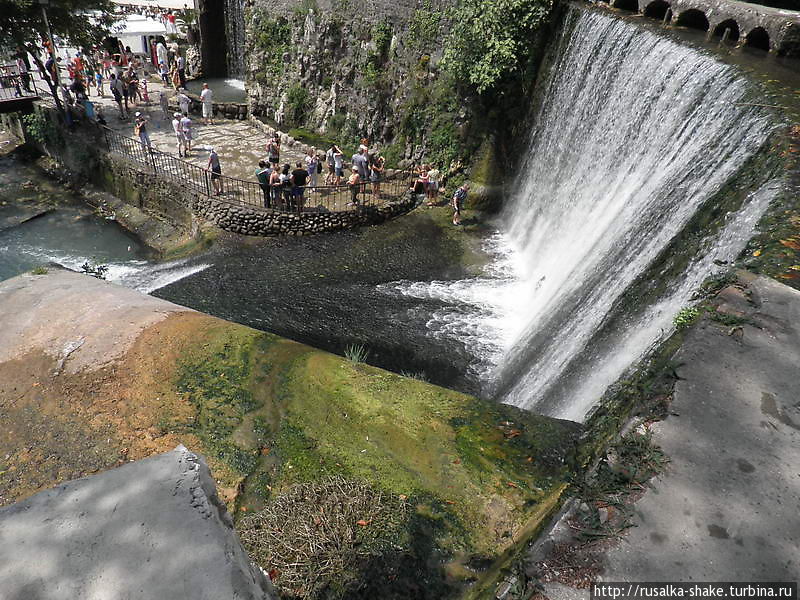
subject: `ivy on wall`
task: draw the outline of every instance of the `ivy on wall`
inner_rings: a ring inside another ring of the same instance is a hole
[[[467,83],[481,93],[491,90],[506,77],[524,68],[528,61],[532,40],[537,30],[547,21],[553,6],[553,0],[464,0],[453,12],[451,29],[446,39],[442,67],[453,75],[457,81]]]

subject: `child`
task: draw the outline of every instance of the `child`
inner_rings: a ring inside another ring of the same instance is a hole
[[[350,188],[351,198],[351,204],[358,207],[358,194],[361,183],[360,177],[357,168],[353,167],[352,172],[348,179],[347,183]]]
[[[97,97],[104,97],[103,84],[103,75],[99,70],[95,72],[95,81],[97,89]]]

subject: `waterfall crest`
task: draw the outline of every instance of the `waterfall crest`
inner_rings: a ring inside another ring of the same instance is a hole
[[[666,37],[599,12],[570,7],[554,50],[552,67],[546,81],[523,167],[504,215],[510,245],[522,268],[524,307],[513,317],[518,325],[514,341],[508,346],[497,378],[495,394],[505,402],[554,416],[581,421],[606,388],[670,328],[674,313],[690,299],[691,292],[713,269],[713,260],[732,260],[741,251],[774,192],[775,183],[766,184],[689,258],[680,276],[658,275],[649,287],[664,286],[646,305],[636,307],[635,286],[711,197],[763,146],[775,121],[766,111],[746,104],[749,85],[733,68]]]

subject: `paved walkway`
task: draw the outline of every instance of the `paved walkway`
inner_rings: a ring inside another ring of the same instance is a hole
[[[206,168],[210,149],[215,148],[220,158],[224,175],[254,181],[254,173],[259,161],[266,158],[266,135],[249,122],[215,117],[213,125],[204,125],[201,115],[192,114],[193,126],[193,138],[192,149],[186,160],[193,164]],[[96,106],[100,104],[109,127],[133,139],[133,116],[137,110],[150,117],[149,135],[153,146],[160,151],[177,156],[177,145],[171,124],[171,117],[165,120],[158,102],[159,92],[166,87],[162,84],[148,80],[150,104],[129,105],[130,119],[121,120],[107,81],[104,85],[105,96],[101,97],[96,96],[96,88],[89,88],[90,99]],[[291,148],[281,147],[281,164],[288,163],[294,168],[295,161],[303,159],[300,143]],[[38,81],[37,86],[47,89],[45,82]],[[175,93],[170,86],[168,92],[173,99]]]
[[[193,126],[193,136],[192,149],[186,161],[206,168],[210,148],[215,148],[220,158],[224,175],[252,181],[259,160],[265,159],[267,136],[248,121],[233,120],[215,117],[213,125],[205,125],[200,115],[192,114]],[[134,137],[132,116],[137,110],[150,117],[149,135],[153,146],[163,152],[177,155],[177,145],[170,119],[164,119],[162,111],[158,103],[158,93],[166,87],[159,83],[148,83],[150,104],[130,105],[131,120],[119,120],[119,112],[107,86],[105,97],[99,98],[95,95],[96,89],[91,90],[91,100],[96,104],[101,104],[109,127],[130,137]],[[299,147],[281,149],[281,164],[288,162],[294,167],[294,163],[302,157]],[[174,91],[169,87],[170,96],[174,98]]]
[[[800,292],[768,278],[746,274],[749,296],[734,286],[722,291],[717,300],[723,311],[750,320],[738,329],[705,322],[692,330],[676,359],[680,362],[671,410],[677,414],[654,426],[654,439],[672,459],[667,471],[635,506],[639,525],[630,531],[622,544],[606,553],[605,581],[795,581],[800,573],[800,375]]]
[[[678,376],[668,418],[652,425],[653,439],[671,459],[666,471],[651,482],[652,486],[635,505],[635,527],[627,531],[619,543],[599,549],[600,580],[610,582],[695,582],[796,581],[800,570],[800,376],[800,292],[769,278],[742,273],[739,280],[747,287],[733,286],[724,289],[715,300],[718,311],[747,320],[742,326],[723,326],[705,319],[692,329],[676,357]],[[590,591],[551,583],[545,585],[545,595],[552,600],[588,600]],[[572,537],[563,518],[551,535],[556,542]]]

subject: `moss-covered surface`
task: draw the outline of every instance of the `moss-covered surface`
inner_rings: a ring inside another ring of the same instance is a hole
[[[490,403],[312,349],[270,335],[227,324],[215,324],[195,332],[179,360],[175,376],[176,391],[195,408],[194,418],[188,422],[161,424],[166,431],[190,430],[200,441],[218,480],[239,490],[233,503],[237,516],[261,511],[299,484],[323,483],[333,475],[364,483],[386,494],[387,501],[409,503],[410,509],[398,527],[391,556],[371,555],[352,569],[377,571],[386,588],[403,587],[385,597],[402,597],[420,584],[417,577],[397,576],[401,562],[417,565],[416,571],[433,560],[443,568],[425,569],[433,589],[454,591],[464,582],[482,579],[478,563],[489,565],[515,544],[530,536],[558,499],[570,474],[569,462],[577,426]],[[376,572],[344,577],[359,589],[347,588],[348,597],[370,597],[364,583],[375,579]]]
[[[355,556],[318,585],[319,597],[443,598],[460,596],[469,582],[485,584],[498,574],[496,566],[533,533],[557,503],[570,474],[579,425],[537,416],[404,377],[206,315],[159,304],[159,300],[143,297],[129,315],[119,313],[126,301],[108,302],[108,293],[133,301],[128,290],[68,273],[56,272],[24,280],[24,286],[70,286],[71,293],[88,293],[106,300],[87,300],[93,319],[58,317],[78,322],[87,345],[110,342],[121,353],[111,362],[66,369],[34,341],[22,357],[0,364],[0,401],[5,441],[0,441],[1,471],[14,474],[0,480],[0,502],[9,503],[60,482],[184,444],[206,456],[222,497],[240,522],[242,517],[287,506],[285,497],[305,493],[296,486],[324,486],[343,479],[380,503],[373,512],[347,525]],[[115,327],[97,328],[94,323],[114,318]],[[262,564],[268,570],[286,568],[280,564]],[[312,570],[317,559],[311,552],[307,559]]]

